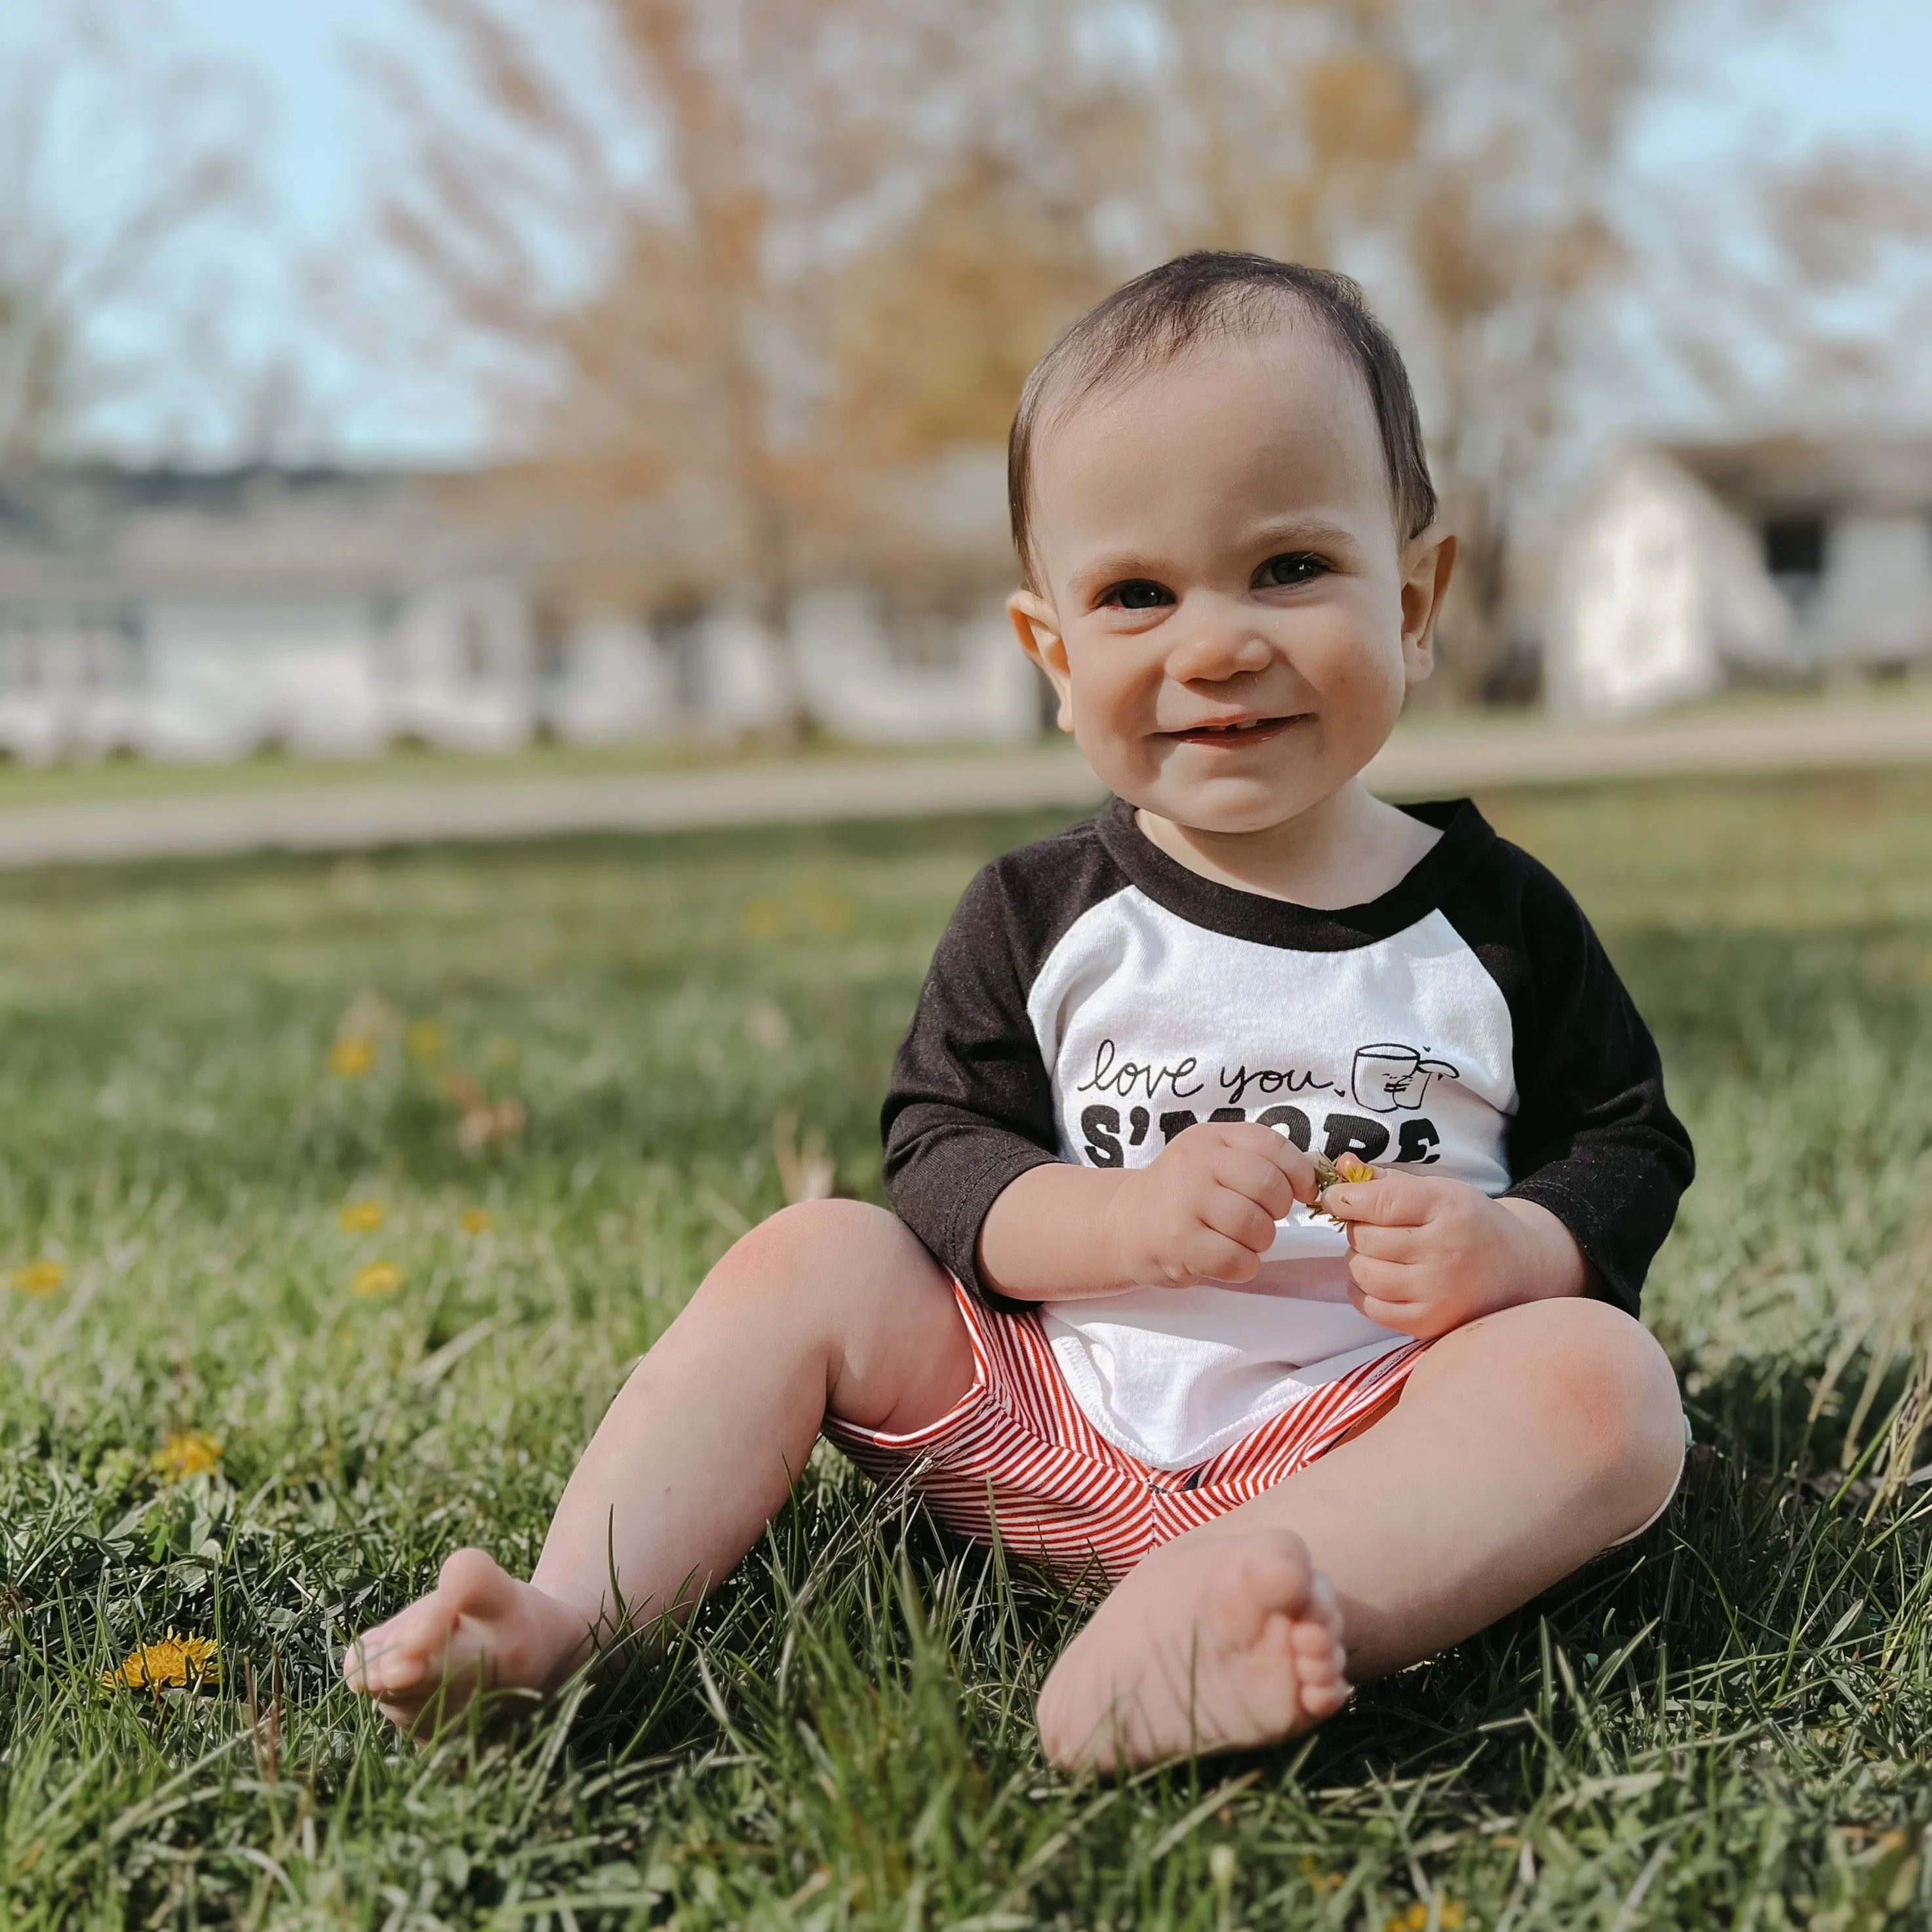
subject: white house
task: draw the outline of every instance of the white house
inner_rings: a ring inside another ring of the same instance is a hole
[[[311,756],[364,756],[398,739],[479,751],[514,747],[542,730],[585,744],[690,735],[728,738],[785,722],[797,704],[826,730],[854,740],[909,742],[1027,738],[1040,729],[1040,688],[1000,614],[1004,559],[976,528],[938,578],[948,590],[916,604],[853,581],[816,584],[795,598],[781,634],[729,598],[626,608],[584,599],[542,520],[464,502],[461,479],[325,470],[130,471],[94,466],[0,474],[0,751],[33,761],[129,750],[166,759],[225,759],[271,744]],[[968,478],[980,496],[998,491],[983,461]]]
[[[1790,438],[1726,445],[1630,446],[1608,464],[1562,543],[1544,637],[1545,684],[1552,708],[1569,715],[1612,718],[1642,713],[1741,682],[1802,682],[1833,676],[1932,668],[1932,445],[1868,442],[1835,444]]]

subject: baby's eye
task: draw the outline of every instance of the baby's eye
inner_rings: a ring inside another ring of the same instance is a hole
[[[1256,586],[1291,586],[1306,584],[1327,571],[1328,566],[1321,557],[1306,553],[1287,553],[1270,558],[1261,566],[1255,578]]]
[[[1148,610],[1174,602],[1172,594],[1165,586],[1148,580],[1130,580],[1110,586],[1100,599],[1102,604],[1112,604],[1128,610]]]

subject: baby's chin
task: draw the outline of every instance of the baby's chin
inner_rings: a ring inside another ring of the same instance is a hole
[[[1273,779],[1232,776],[1177,782],[1166,778],[1121,793],[1130,802],[1187,831],[1208,836],[1226,838],[1264,835],[1275,830],[1322,803],[1332,790],[1288,778]]]

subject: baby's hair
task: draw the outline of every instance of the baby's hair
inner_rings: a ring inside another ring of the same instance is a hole
[[[1418,536],[1435,520],[1438,502],[1428,468],[1418,409],[1404,363],[1393,338],[1371,311],[1359,284],[1342,274],[1247,253],[1201,250],[1180,256],[1126,283],[1066,328],[1029,374],[1009,436],[1008,484],[1013,538],[1024,582],[1032,590],[1040,588],[1030,538],[1034,442],[1050,394],[1060,411],[1109,383],[1163,365],[1201,340],[1252,338],[1280,327],[1286,310],[1311,314],[1363,376],[1379,429],[1396,522],[1406,539]]]

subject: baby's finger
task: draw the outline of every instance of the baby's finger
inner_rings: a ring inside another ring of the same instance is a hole
[[[1261,1129],[1257,1123],[1256,1132],[1266,1138],[1257,1143],[1260,1150],[1290,1180],[1296,1199],[1312,1203],[1320,1185],[1312,1157],[1289,1138],[1283,1129],[1274,1126]],[[1241,1144],[1248,1144],[1244,1134]]]
[[[1242,1148],[1226,1150],[1216,1171],[1216,1178],[1223,1185],[1246,1197],[1268,1212],[1272,1220],[1278,1220],[1289,1214],[1298,1198],[1292,1179],[1277,1163]]]
[[[1352,1251],[1356,1255],[1387,1262],[1412,1265],[1424,1257],[1427,1238],[1420,1229],[1407,1225],[1386,1226],[1374,1221],[1357,1220],[1347,1224]]]
[[[1381,1327],[1422,1338],[1430,1331],[1429,1304],[1385,1301],[1352,1289],[1349,1298],[1359,1312]]]
[[[1393,1304],[1412,1303],[1419,1299],[1423,1286],[1417,1270],[1400,1264],[1354,1252],[1348,1257],[1348,1267],[1352,1282],[1364,1295],[1382,1302]]]
[[[1185,1243],[1180,1256],[1187,1274],[1187,1284],[1220,1282],[1238,1285],[1252,1280],[1260,1266],[1256,1250],[1203,1226]]]
[[[1430,1218],[1439,1197],[1435,1183],[1418,1177],[1400,1174],[1378,1174],[1372,1181],[1335,1184],[1323,1192],[1322,1210],[1340,1221],[1372,1222],[1379,1226],[1420,1226]]]
[[[1203,1204],[1201,1218],[1210,1229],[1238,1243],[1251,1252],[1258,1256],[1274,1243],[1276,1230],[1276,1218],[1244,1193],[1223,1185],[1214,1187]]]

